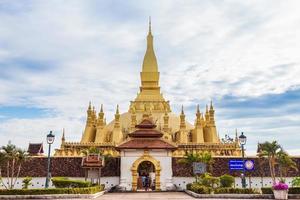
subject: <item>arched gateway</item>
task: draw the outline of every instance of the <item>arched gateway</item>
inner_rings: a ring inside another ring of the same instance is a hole
[[[154,165],[155,179],[155,190],[160,190],[160,173],[161,169],[160,162],[151,156],[150,156],[148,151],[145,151],[143,156],[142,156],[133,163],[131,168],[132,174],[132,190],[135,191],[137,190],[138,179],[139,173],[138,174],[138,169],[143,162],[147,161]]]
[[[123,190],[127,190],[136,191],[141,188],[139,183],[141,183],[141,177],[145,176],[150,179],[152,184],[150,188],[156,190],[165,190],[172,189],[172,151],[176,150],[176,145],[169,142],[163,138],[163,133],[162,133],[156,129],[155,130],[156,126],[149,115],[144,114],[142,122],[135,126],[136,130],[128,134],[129,138],[128,140],[120,144],[117,148],[119,149],[121,158],[121,169],[120,186]],[[141,169],[143,163],[150,166],[153,165],[153,169],[147,171],[147,166]]]

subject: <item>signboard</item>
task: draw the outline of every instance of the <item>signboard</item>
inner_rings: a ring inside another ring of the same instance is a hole
[[[243,165],[243,160],[229,160],[229,169],[232,170],[243,170],[244,164]]]
[[[229,160],[229,169],[232,170],[243,170],[244,168],[249,171],[254,170],[254,161],[252,160],[245,160],[243,163],[243,160]]]
[[[193,173],[196,174],[204,174],[206,171],[206,164],[201,162],[193,162]]]

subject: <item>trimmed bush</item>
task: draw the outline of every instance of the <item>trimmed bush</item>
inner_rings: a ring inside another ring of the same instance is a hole
[[[53,184],[56,188],[81,188],[88,187],[92,186],[91,182],[87,181],[75,180],[71,180],[65,177],[55,177],[51,179],[51,180]]]
[[[98,186],[94,187],[78,188],[58,188],[40,189],[19,189],[5,190],[1,189],[0,191],[0,195],[35,195],[54,194],[93,194],[101,191],[105,188]]]
[[[262,194],[273,194],[273,189],[270,187],[263,187],[262,189],[261,187]]]
[[[23,189],[28,189],[28,187],[31,183],[32,179],[31,177],[25,177],[22,182],[23,183],[22,188]]]
[[[187,185],[186,183],[186,188],[187,190],[191,190],[192,183],[188,183]]]
[[[216,188],[214,191],[215,194],[229,194],[227,193],[236,194],[260,194],[260,191],[256,189],[250,188],[244,188],[246,189],[240,188],[232,188],[228,187],[230,188]]]
[[[201,194],[209,194],[211,193],[211,189],[202,185],[201,185],[197,183],[193,183],[190,188],[190,190],[196,193]]]
[[[300,177],[294,177],[292,181],[292,185],[293,187],[297,187],[300,186]]]
[[[220,187],[233,187],[234,182],[235,180],[233,176],[226,174],[221,176],[220,177]]]
[[[300,187],[292,187],[288,189],[288,193],[291,194],[300,194]]]

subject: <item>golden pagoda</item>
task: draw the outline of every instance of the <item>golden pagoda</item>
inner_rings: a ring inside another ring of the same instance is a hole
[[[55,156],[81,156],[84,149],[92,147],[100,148],[105,154],[109,154],[113,156],[119,156],[118,146],[129,139],[128,135],[136,130],[136,125],[142,121],[145,114],[157,124],[156,129],[163,133],[163,139],[177,147],[173,153],[173,157],[180,157],[184,156],[186,152],[199,152],[206,151],[210,152],[215,156],[240,156],[241,152],[237,139],[230,142],[222,142],[217,133],[216,125],[214,116],[215,112],[212,101],[208,107],[207,105],[205,113],[201,113],[198,104],[196,107],[196,118],[194,124],[190,123],[186,120],[183,106],[179,115],[171,112],[170,102],[165,100],[160,90],[159,81],[160,74],[158,70],[158,65],[153,46],[153,37],[151,29],[151,22],[150,20],[147,38],[147,47],[142,66],[142,70],[140,73],[141,83],[140,90],[135,99],[131,101],[127,112],[121,114],[117,105],[114,120],[107,124],[102,104],[98,115],[90,101],[87,111],[87,116],[86,125],[80,142],[65,142],[65,133],[63,134],[61,148],[55,150]]]

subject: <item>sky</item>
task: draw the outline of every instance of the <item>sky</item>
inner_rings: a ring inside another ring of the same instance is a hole
[[[89,100],[99,110],[102,103],[108,121],[112,120],[118,103],[122,112],[127,112],[130,101],[134,99],[139,89],[140,81],[139,75],[145,50],[149,15],[152,20],[152,32],[154,36],[154,45],[159,67],[161,88],[165,98],[170,101],[173,112],[178,113],[183,104],[188,121],[194,122],[196,105],[203,111],[211,99],[215,106],[217,128],[221,138],[228,134],[234,138],[236,128],[239,134],[242,130],[248,139],[246,146],[248,156],[256,153],[257,142],[277,140],[291,155],[300,155],[300,16],[299,12],[300,0],[250,0],[236,1],[206,0],[197,1],[161,0],[98,1],[86,0],[44,1],[0,0],[0,145],[5,145],[10,141],[26,150],[29,143],[41,142],[46,143],[45,138],[51,129],[56,136],[55,148],[59,147],[63,128],[65,129],[67,141],[79,141],[85,125],[86,111]]]

